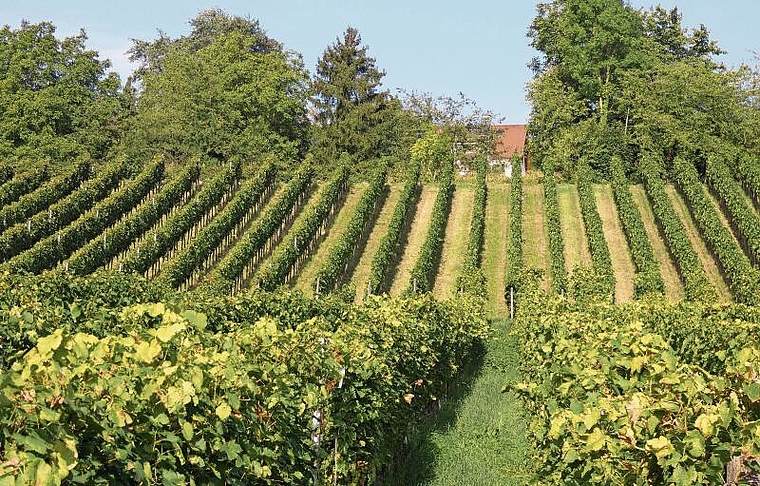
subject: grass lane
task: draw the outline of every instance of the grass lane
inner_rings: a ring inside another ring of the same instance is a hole
[[[570,276],[575,265],[590,266],[591,264],[590,253],[583,220],[581,215],[579,199],[576,184],[557,184],[557,191],[560,216],[560,221],[565,249],[566,270]]]
[[[549,288],[550,280],[549,269],[547,268],[548,250],[547,244],[544,211],[543,186],[538,183],[524,180],[523,185],[524,196],[523,205],[523,261],[526,269],[535,268],[543,270],[545,274],[542,284],[545,289]]]
[[[510,186],[500,177],[498,181],[489,181],[486,209],[485,237],[482,266],[487,282],[488,299],[486,305],[487,311],[491,317],[508,315],[508,308],[504,298],[504,286],[507,256],[509,221],[509,202]]]
[[[615,276],[615,302],[627,302],[633,300],[633,286],[635,275],[635,268],[624,232],[620,222],[612,192],[612,187],[608,184],[603,185],[594,185],[593,189],[599,214],[601,219],[604,235],[610,250],[612,264]]]

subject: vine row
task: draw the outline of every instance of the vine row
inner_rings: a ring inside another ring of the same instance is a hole
[[[391,268],[400,255],[402,238],[411,221],[415,205],[419,197],[420,162],[415,162],[411,167],[403,188],[388,225],[387,231],[380,244],[377,251],[373,257],[368,285],[365,294],[380,294],[387,291],[388,277]]]
[[[717,297],[716,291],[708,280],[701,262],[689,239],[682,221],[674,210],[672,203],[666,192],[661,175],[662,168],[653,154],[645,154],[640,162],[639,166],[658,226],[683,282],[686,300],[711,300]]]
[[[0,211],[0,232],[26,219],[47,208],[73,191],[89,177],[92,168],[88,160],[77,164],[74,169],[65,174],[59,176],[42,185],[33,191],[22,196],[16,201],[5,206]]]
[[[140,174],[121,189],[100,202],[74,222],[57,233],[42,240],[26,251],[6,262],[5,266],[15,271],[23,271],[38,273],[43,270],[53,268],[58,262],[62,262],[74,252],[110,226],[124,214],[140,202],[162,179],[165,167],[162,160],[154,160],[147,165]]]
[[[627,240],[637,272],[634,281],[634,295],[637,299],[651,293],[664,295],[665,288],[660,268],[640,214],[631,194],[629,183],[624,170],[622,162],[618,157],[613,157],[611,161],[611,184],[619,218]]]
[[[757,210],[760,211],[760,165],[756,160],[752,159],[750,155],[743,153],[739,155],[738,159],[735,163],[734,169],[738,179],[745,190],[752,200]]]
[[[743,303],[754,304],[760,303],[760,272],[754,268],[735,241],[731,232],[722,222],[717,211],[705,192],[704,188],[699,179],[698,174],[693,164],[681,157],[676,157],[673,163],[673,176],[679,191],[683,194],[692,215],[721,267],[736,300]]]
[[[454,168],[452,163],[443,168],[440,175],[440,186],[433,209],[426,237],[417,260],[411,272],[409,291],[413,293],[418,294],[432,291],[444,242],[446,229],[455,188],[454,181]]]
[[[0,209],[4,207],[20,198],[24,195],[32,192],[49,179],[50,175],[49,169],[47,165],[43,165],[32,169],[12,178],[0,186]]]
[[[158,278],[173,288],[182,288],[194,285],[201,273],[214,264],[220,256],[238,236],[262,207],[273,188],[276,171],[273,164],[267,164],[256,176],[242,183],[240,188],[229,203],[225,207],[206,227],[201,230],[191,243],[175,256],[161,272]]]
[[[555,176],[555,167],[553,161],[546,160],[543,167],[544,173],[543,179],[544,199],[545,217],[547,225],[547,229],[549,248],[553,290],[559,294],[565,294],[567,290],[567,274],[565,265],[564,246],[560,219],[560,215]]]
[[[38,213],[24,223],[18,223],[0,234],[0,261],[5,261],[32,247],[33,245],[74,221],[98,202],[108,196],[125,176],[127,172],[126,167],[120,160],[104,167],[96,178],[87,180],[81,187],[51,206],[47,209]]]
[[[519,290],[521,281],[521,276],[523,269],[523,234],[522,227],[523,195],[522,170],[513,170],[511,181],[509,216],[509,244],[507,258],[507,266],[505,280],[505,296],[510,295],[507,300],[512,299],[512,295]]]
[[[169,218],[163,225],[148,232],[143,239],[141,244],[128,252],[120,263],[120,271],[131,272],[153,276],[160,270],[162,259],[170,259],[175,251],[179,251],[181,241],[188,242],[192,236],[191,231],[198,226],[199,221],[223,203],[224,197],[234,191],[233,187],[240,174],[240,165],[235,165],[225,169],[206,184],[204,188],[181,209]]]
[[[286,228],[296,216],[299,209],[306,199],[306,195],[314,174],[310,167],[304,166],[288,183],[282,193],[245,232],[240,239],[212,270],[204,280],[203,286],[213,288],[218,294],[236,294],[242,289],[260,262],[280,240]]]
[[[317,242],[319,235],[330,222],[330,216],[334,214],[347,189],[349,169],[343,164],[322,190],[317,201],[305,209],[306,215],[300,222],[287,236],[292,236],[293,242],[285,241],[276,249],[265,266],[260,269],[256,277],[258,287],[265,290],[272,290],[280,285],[288,283],[295,275],[303,262],[307,259]]]
[[[128,249],[133,242],[148,230],[160,219],[162,215],[168,212],[191,190],[192,186],[200,175],[200,166],[196,163],[191,163],[184,170],[161,190],[159,194],[148,203],[142,204],[139,209],[123,219],[117,224],[107,229],[98,237],[76,251],[72,255],[66,262],[68,270],[79,275],[88,274],[105,265],[116,256]]]
[[[355,211],[350,220],[347,227],[330,251],[325,263],[316,277],[315,286],[316,294],[332,292],[341,282],[342,278],[350,274],[350,263],[355,259],[361,248],[360,240],[371,230],[373,221],[387,188],[386,183],[388,168],[387,163],[382,163],[370,181],[369,186],[357,204]]]
[[[475,190],[468,242],[462,272],[459,277],[457,287],[459,293],[467,293],[484,297],[486,293],[485,286],[485,277],[481,269],[481,264],[485,232],[485,220],[487,197],[487,186],[486,182],[487,166],[485,159],[478,159]]]

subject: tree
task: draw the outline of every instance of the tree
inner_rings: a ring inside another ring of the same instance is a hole
[[[133,79],[139,86],[136,111],[127,149],[142,156],[161,153],[184,162],[196,154],[223,160],[238,159],[248,163],[270,153],[287,166],[304,154],[307,131],[306,106],[308,76],[299,56],[283,51],[279,43],[267,37],[256,22],[238,17],[231,17],[218,10],[203,12],[190,22],[194,30],[187,36],[174,40],[162,35],[153,42],[136,41],[132,51],[133,58],[142,61]]]
[[[55,35],[55,26],[48,22],[33,24],[22,22],[20,28],[15,30],[7,26],[0,29],[0,158],[18,163],[39,160],[53,161],[59,164],[65,164],[79,156],[103,157],[119,138],[120,82],[118,75],[107,72],[111,62],[97,58],[99,53],[86,49],[86,32],[59,40]]]
[[[312,134],[312,150],[319,164],[326,166],[332,165],[344,151],[356,161],[365,161],[392,154],[397,150],[401,137],[398,130],[401,113],[401,104],[386,91],[381,91],[381,80],[386,74],[377,68],[375,59],[367,55],[368,47],[361,44],[361,37],[357,29],[348,27],[342,37],[337,38],[334,44],[327,47],[317,65],[316,74],[311,84],[314,126]]]

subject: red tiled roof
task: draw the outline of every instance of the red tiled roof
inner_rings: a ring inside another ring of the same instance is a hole
[[[521,124],[517,125],[494,125],[497,132],[497,143],[496,152],[505,158],[509,158],[516,153],[523,154],[525,150],[525,145],[527,133],[527,125]]]

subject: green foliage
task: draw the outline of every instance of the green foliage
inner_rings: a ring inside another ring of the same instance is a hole
[[[329,293],[336,289],[346,275],[350,273],[349,268],[352,258],[356,258],[357,253],[361,251],[360,239],[367,235],[371,228],[377,214],[377,210],[382,201],[387,189],[386,181],[388,170],[388,163],[383,163],[378,169],[370,181],[369,186],[357,204],[354,212],[346,228],[332,248],[317,276],[315,285],[320,293]]]
[[[204,186],[188,203],[175,213],[162,225],[148,232],[138,246],[126,254],[121,263],[122,271],[143,274],[163,256],[167,254],[184,235],[208,212],[219,203],[225,193],[229,192],[240,176],[241,169],[239,165],[235,164],[226,167],[208,182]]]
[[[9,205],[23,196],[34,191],[49,179],[50,175],[49,167],[46,164],[33,168],[15,177],[0,185],[0,206],[4,209]]]
[[[441,168],[439,188],[431,216],[426,237],[414,266],[411,271],[409,292],[416,293],[432,292],[442,251],[452,201],[455,188],[454,181],[454,168],[453,163]]]
[[[200,13],[191,23],[193,30],[189,35],[175,40],[163,36],[153,42],[137,41],[132,51],[133,59],[142,62],[138,75],[141,83],[141,91],[128,137],[127,149],[140,155],[165,154],[182,162],[200,154],[223,160],[233,159],[244,163],[250,160],[258,160],[263,154],[272,153],[290,169],[290,161],[301,155],[306,139],[306,90],[307,74],[299,57],[287,51],[266,36],[255,21],[229,16],[217,9]]]
[[[361,37],[357,29],[349,26],[342,37],[337,38],[335,43],[327,47],[316,66],[316,73],[311,83],[312,102],[314,107],[315,123],[312,129],[312,151],[319,166],[331,168],[342,154],[346,153],[356,161],[372,160],[394,153],[401,142],[399,130],[404,126],[400,103],[386,91],[380,91],[381,79],[386,74],[375,66],[375,59],[367,55],[367,47],[361,45]],[[370,167],[370,174],[374,173]]]
[[[409,169],[408,175],[387,227],[386,233],[373,257],[368,285],[367,294],[380,294],[386,292],[389,284],[388,279],[390,270],[400,256],[402,249],[402,239],[411,221],[420,194],[419,187],[421,165],[419,161],[413,161]]]
[[[696,301],[703,300],[708,301],[716,299],[716,291],[707,279],[703,266],[688,237],[683,224],[676,212],[665,190],[665,186],[661,177],[662,168],[654,154],[644,154],[639,167],[658,226],[679,273],[684,286],[685,295],[688,300]]]
[[[487,189],[487,164],[484,156],[476,161],[477,169],[476,182],[469,236],[462,272],[458,279],[457,288],[459,293],[466,292],[472,295],[485,298],[487,295],[485,275],[481,269],[483,247],[485,239],[485,228],[486,206],[488,194]]]
[[[627,240],[636,269],[636,274],[634,278],[634,296],[639,299],[651,294],[664,295],[665,288],[659,265],[655,258],[654,251],[637,207],[633,199],[622,162],[619,158],[613,158],[610,165],[613,194],[617,208],[617,212]]]
[[[673,306],[656,299],[618,306],[572,302],[525,291],[522,298],[521,314],[513,333],[523,341],[522,371],[525,382],[515,386],[534,416],[529,429],[536,450],[535,459],[542,484],[571,485],[616,484],[627,485],[650,484],[723,484],[728,463],[743,455],[754,457],[760,449],[756,434],[759,396],[753,376],[745,371],[755,368],[759,354],[756,342],[703,339],[708,333],[718,336],[725,330],[737,338],[758,324],[740,323],[743,331],[733,332],[742,309],[727,312],[686,304]],[[697,334],[681,344],[684,349],[693,348],[698,360],[712,359],[716,351],[724,358],[725,373],[713,374],[676,352],[658,330],[669,332],[671,324],[683,338],[694,329]],[[748,478],[739,467],[737,483]],[[747,460],[743,467],[755,469]]]
[[[118,191],[101,201],[71,224],[58,232],[38,242],[31,248],[6,262],[3,267],[18,272],[24,271],[38,273],[45,269],[50,269],[67,258],[73,253],[115,223],[128,211],[135,207],[162,179],[164,174],[164,161],[154,160],[146,165],[142,172]]]
[[[196,163],[189,165],[178,173],[150,202],[146,201],[112,227],[105,230],[102,234],[74,252],[67,261],[67,270],[80,275],[92,273],[98,268],[107,265],[110,260],[129,249],[134,242],[160,220],[162,216],[170,212],[197,181],[200,175],[200,165]]]
[[[514,170],[512,174],[509,204],[509,226],[506,275],[505,280],[505,296],[512,289],[519,291],[521,283],[521,278],[523,270],[523,234],[522,227],[523,199],[523,193],[522,170]]]
[[[107,197],[127,173],[127,167],[122,160],[117,160],[100,168],[96,176],[86,181],[76,190],[49,207],[33,216],[27,222],[16,224],[0,234],[0,260],[5,261],[32,247],[35,243],[61,229],[79,217],[98,202]]]
[[[299,260],[307,258],[319,231],[325,227],[329,214],[336,209],[337,204],[341,201],[347,189],[349,170],[347,166],[342,164],[331,179],[325,185],[322,189],[318,200],[304,209],[306,216],[288,233],[288,237],[274,252],[267,262],[254,277],[257,283],[258,288],[265,290],[272,290],[287,282],[288,277]],[[289,241],[292,235],[293,240]]]
[[[0,425],[5,461],[0,468],[0,478],[22,482],[112,484],[126,480],[138,482],[225,484],[311,484],[315,476],[321,483],[365,484],[373,480],[407,432],[409,422],[424,413],[456,375],[487,327],[479,307],[469,298],[437,303],[430,295],[411,300],[371,299],[362,308],[336,302],[310,301],[291,295],[258,295],[221,301],[194,295],[189,304],[148,303],[116,308],[91,317],[79,314],[75,322],[56,330],[41,322],[43,333],[32,349],[0,373],[4,394]],[[46,306],[33,299],[10,310],[34,320],[66,308],[52,303]],[[142,279],[119,277],[122,295],[137,289]],[[86,278],[68,284],[72,289],[83,283],[93,292]],[[227,316],[204,312],[204,308],[225,310]],[[27,287],[27,297],[39,296]],[[35,279],[30,286],[47,285]]]
[[[222,242],[226,236],[248,216],[262,205],[266,194],[274,182],[276,171],[272,165],[267,165],[254,177],[243,182],[241,186],[232,199],[219,214],[215,216],[211,223],[200,231],[189,245],[171,259],[167,266],[163,267],[158,278],[169,286],[176,288],[183,286],[194,272],[208,266],[207,261],[212,253]]]
[[[33,24],[24,21],[17,30],[6,25],[0,31],[0,158],[18,166],[37,160],[54,161],[62,166],[79,156],[90,156],[96,160],[103,157],[119,138],[120,125],[118,115],[121,110],[119,98],[120,80],[115,73],[105,73],[111,66],[109,61],[99,61],[97,52],[86,49],[87,37],[83,30],[74,36],[60,39],[55,36],[55,27],[49,22]]]
[[[555,175],[555,166],[548,158],[544,163],[543,171],[544,171],[543,183],[545,216],[547,228],[552,279],[552,285],[555,292],[562,294],[566,293],[567,289],[567,275],[565,267],[564,245],[560,220]]]
[[[595,291],[601,300],[613,301],[615,290],[615,277],[610,254],[604,234],[601,219],[598,212],[592,185],[593,175],[592,170],[585,162],[581,162],[577,168],[578,190],[581,212],[583,219],[594,271],[598,278],[599,285]]]
[[[734,180],[730,168],[721,160],[717,154],[709,154],[706,166],[706,177],[711,189],[717,196],[727,215],[737,237],[745,252],[755,267],[760,266],[760,218],[747,201],[739,184]]]
[[[84,161],[77,164],[74,168],[44,184],[32,191],[24,190],[23,195],[16,201],[3,207],[0,211],[0,221],[2,225],[1,229],[4,230],[26,219],[43,210],[67,195],[75,189],[90,176],[91,166],[90,161]],[[27,185],[22,183],[17,186],[21,190],[20,186]]]
[[[295,215],[296,208],[305,197],[313,177],[314,173],[309,164],[304,164],[287,185],[280,196],[266,208],[264,212],[244,234],[231,250],[227,253],[204,280],[202,287],[207,287],[220,294],[233,294],[240,290],[247,279],[254,266],[262,256],[267,245],[273,244],[276,237],[276,232],[283,231],[285,227]]]
[[[428,176],[431,180],[437,181],[441,175],[445,178],[450,169],[448,168],[453,162],[453,140],[450,134],[444,131],[441,131],[440,127],[429,125],[424,136],[420,137],[410,148],[410,153],[412,162],[420,164],[422,172]]]
[[[760,271],[752,267],[749,261],[735,241],[729,229],[724,226],[718,213],[700,181],[694,165],[680,157],[676,157],[673,163],[672,175],[679,189],[684,196],[689,209],[729,283],[733,296],[737,301],[752,304],[760,304]]]
[[[747,193],[751,198],[756,208],[760,211],[760,165],[750,156],[745,153],[740,153],[734,164],[734,169],[737,177]]]

